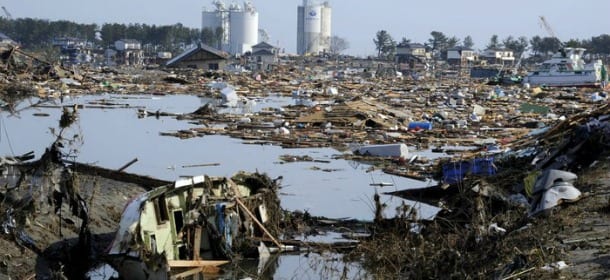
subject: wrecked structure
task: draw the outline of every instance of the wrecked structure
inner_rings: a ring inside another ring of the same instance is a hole
[[[154,275],[158,279],[166,278],[168,274],[184,268],[198,269],[195,273],[228,263],[238,253],[254,254],[259,244],[252,239],[258,237],[274,238],[277,233],[280,218],[279,203],[276,192],[277,184],[266,176],[259,174],[240,173],[231,178],[216,178],[205,176],[198,176],[177,181],[173,184],[160,187],[136,197],[125,207],[117,233],[108,253],[109,259],[122,277],[132,279],[145,279]]]

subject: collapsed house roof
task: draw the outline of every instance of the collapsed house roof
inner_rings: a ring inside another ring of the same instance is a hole
[[[199,43],[194,47],[186,51],[170,60],[166,64],[166,66],[172,66],[182,61],[196,60],[215,59],[227,59],[227,54],[210,46],[203,43]]]
[[[314,107],[314,111],[310,114],[296,119],[295,122],[300,123],[316,124],[331,123],[337,126],[369,126],[387,128],[394,126],[402,122],[397,118],[396,113],[405,118],[404,113],[395,111],[376,101],[361,99],[360,100],[350,101],[330,106],[326,109],[320,110]]]

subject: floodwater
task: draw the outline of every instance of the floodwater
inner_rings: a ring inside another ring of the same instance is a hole
[[[127,105],[112,109],[86,108],[79,110],[79,120],[64,135],[75,141],[68,147],[74,160],[113,169],[117,169],[137,157],[137,162],[124,171],[172,181],[180,177],[204,174],[215,176],[230,176],[240,170],[265,172],[274,178],[282,175],[281,203],[283,208],[290,210],[306,210],[313,215],[334,218],[349,218],[372,221],[374,213],[372,198],[375,192],[381,193],[409,188],[423,187],[436,182],[422,182],[386,174],[379,171],[366,172],[367,165],[332,157],[340,152],[330,148],[284,149],[278,146],[242,144],[242,140],[223,136],[205,136],[183,140],[178,138],[158,135],[163,132],[192,128],[192,124],[169,117],[153,117],[137,118],[137,108],[145,108],[150,111],[160,111],[178,113],[189,113],[209,102],[209,99],[186,95],[155,96],[151,95],[108,95],[86,96],[65,100],[63,104],[56,101],[55,105],[82,104],[101,99]],[[12,115],[3,110],[0,114],[0,155],[19,155],[33,150],[38,158],[55,139],[61,112],[60,108],[28,108],[28,101],[19,106],[17,114]],[[274,278],[289,278],[295,275],[295,271],[313,260],[298,254],[280,257]],[[383,195],[382,202],[386,203],[386,217],[394,216],[396,207],[406,203],[417,208],[422,218],[428,218],[436,214],[437,208],[423,204]],[[270,96],[249,104],[247,108],[225,109],[233,113],[241,111],[254,112],[267,107],[277,108],[295,102],[289,98]],[[312,162],[280,163],[279,155],[307,155],[330,163]],[[369,184],[382,182],[394,184],[389,187],[376,187]],[[218,166],[192,167],[186,166],[218,162]],[[415,153],[430,158],[439,154]],[[309,272],[313,277],[318,271]]]

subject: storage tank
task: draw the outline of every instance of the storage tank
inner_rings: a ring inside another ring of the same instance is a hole
[[[304,6],[298,6],[297,11],[297,53],[301,55],[302,55],[306,52],[305,45],[304,24]]]
[[[222,23],[220,14],[216,11],[209,11],[204,9],[202,13],[202,30],[206,28],[213,30],[211,31],[215,31],[217,27],[221,27]]]
[[[330,50],[331,30],[331,8],[328,2],[325,2],[321,9],[321,30],[320,28],[321,36],[320,47],[325,50]]]
[[[219,27],[222,28],[223,33],[221,37],[221,41],[218,46],[213,46],[224,50],[228,48],[229,38],[229,10],[227,9],[222,1],[217,0],[213,2],[215,8],[213,11],[208,9],[204,7],[202,14],[202,30],[206,28],[210,29],[211,31],[215,33]]]
[[[304,15],[305,13],[304,22],[304,34],[305,40],[304,40],[306,52],[312,53],[316,53],[320,51],[319,47],[321,34],[321,6],[318,5],[314,6],[308,6],[304,7]]]
[[[229,26],[230,34],[230,52],[234,54],[242,54],[248,51],[251,51],[251,47],[258,43],[258,13],[250,2],[245,2],[243,9],[239,7],[232,8],[230,12],[230,28]]]

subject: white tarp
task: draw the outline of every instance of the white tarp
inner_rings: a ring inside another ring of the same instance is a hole
[[[562,181],[558,181],[552,185],[552,187],[548,189],[543,193],[538,202],[531,210],[531,215],[546,211],[558,205],[563,201],[570,202],[578,201],[581,197],[581,192],[570,183]]]
[[[364,146],[357,148],[354,152],[361,155],[379,156],[386,157],[395,157],[408,158],[408,147],[404,144],[386,144],[384,145],[370,145]]]
[[[552,187],[555,183],[559,181],[568,182],[572,183],[577,179],[577,175],[571,172],[561,170],[551,169],[543,172],[537,179],[534,186],[533,192],[534,194],[543,191],[547,190]]]

